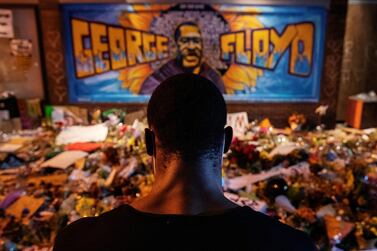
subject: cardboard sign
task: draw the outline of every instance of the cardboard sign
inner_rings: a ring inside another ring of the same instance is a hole
[[[36,177],[31,177],[27,179],[27,183],[30,184],[34,184],[38,187],[42,182],[47,183],[49,183],[56,186],[61,186],[65,184],[68,178],[68,175],[66,174],[55,174],[51,175]]]
[[[249,126],[248,116],[246,112],[242,112],[238,113],[231,113],[227,115],[227,125],[232,127],[233,129],[233,136],[236,137],[243,137],[246,131],[248,124]]]
[[[15,144],[3,143],[5,144],[0,144],[0,152],[11,153],[15,152],[20,149],[23,145],[21,144]]]
[[[23,196],[20,198],[15,202],[6,210],[6,214],[10,214],[15,216],[18,220],[19,219],[23,216],[24,209],[28,209],[28,213],[24,216],[30,217],[35,213],[44,202],[44,198],[36,198],[28,196]]]
[[[108,132],[108,127],[104,124],[97,124],[99,125],[87,126],[72,126],[60,132],[56,139],[56,144],[60,145],[63,144],[68,144],[80,142],[82,143],[85,142],[101,142],[105,140],[107,136]]]
[[[64,152],[59,154],[43,163],[42,163],[41,167],[48,167],[64,169],[68,168],[69,166],[73,164],[78,160],[88,155],[88,153],[81,151],[66,151]]]

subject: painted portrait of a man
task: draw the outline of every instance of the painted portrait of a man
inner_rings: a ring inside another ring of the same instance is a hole
[[[166,79],[176,74],[188,72],[200,75],[214,82],[222,93],[225,93],[224,84],[219,73],[205,62],[203,60],[203,46],[202,35],[198,25],[193,22],[183,22],[175,29],[174,37],[178,50],[177,57],[170,60],[146,79],[141,88],[140,94],[150,95],[159,84]]]

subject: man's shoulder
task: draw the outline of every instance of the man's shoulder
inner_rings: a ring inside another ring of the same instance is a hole
[[[73,251],[82,249],[82,247],[89,246],[92,239],[90,237],[93,233],[93,226],[95,225],[96,221],[95,217],[86,217],[75,221],[66,226],[63,230],[59,232],[56,238],[53,251],[60,251],[71,250]]]
[[[118,220],[122,218],[121,214],[123,210],[121,206],[110,211],[104,213],[99,216],[95,217],[87,217],[81,218],[73,222],[65,227],[58,235],[55,241],[54,251],[73,250],[88,250],[88,247],[94,247],[90,250],[102,250],[101,246],[102,247],[107,238],[107,234],[111,234],[114,229],[118,228],[123,223]]]
[[[293,228],[283,223],[264,214],[255,211],[251,209],[247,209],[249,210],[244,210],[244,212],[241,216],[242,220],[247,228],[246,232],[254,232],[256,231],[261,240],[263,239],[264,243],[270,245],[280,247],[279,250],[301,251],[315,251],[317,250],[313,242],[309,236],[305,233],[299,230]]]

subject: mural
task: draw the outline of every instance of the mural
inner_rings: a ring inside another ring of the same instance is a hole
[[[146,102],[155,88],[165,79],[173,75],[184,72],[199,74],[213,81],[228,101],[317,102],[319,98],[324,46],[324,40],[326,17],[326,9],[321,7],[228,5],[220,4],[209,5],[203,4],[81,4],[63,5],[66,57],[70,98],[71,102]]]

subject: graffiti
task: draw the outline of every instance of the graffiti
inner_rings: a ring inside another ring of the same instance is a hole
[[[160,60],[168,57],[167,45],[168,37],[141,31],[108,25],[96,22],[92,22],[76,19],[71,19],[74,54],[76,74],[77,79],[103,73],[113,70],[118,70],[130,66],[134,66],[138,64],[150,63],[156,60]]]
[[[245,31],[239,31],[225,34],[221,34],[220,38],[221,42],[221,60],[226,61],[231,61],[232,57],[236,58],[233,61],[238,64],[248,65],[273,71],[284,53],[289,50],[289,73],[293,75],[304,76],[309,76],[311,70],[313,57],[314,23],[301,23],[299,24],[290,24],[286,26],[281,34],[274,28],[268,28],[252,30],[250,39],[251,41],[251,47],[246,49],[245,42],[247,38]]]
[[[66,52],[66,61],[68,72],[69,92],[71,101],[136,102],[146,102],[150,95],[159,84],[170,76],[185,72],[198,74],[211,80],[229,101],[271,101],[286,102],[299,101],[316,102],[319,98],[323,59],[326,9],[318,7],[281,6],[261,6],[214,4],[138,4],[74,5],[68,4],[63,6]]]

